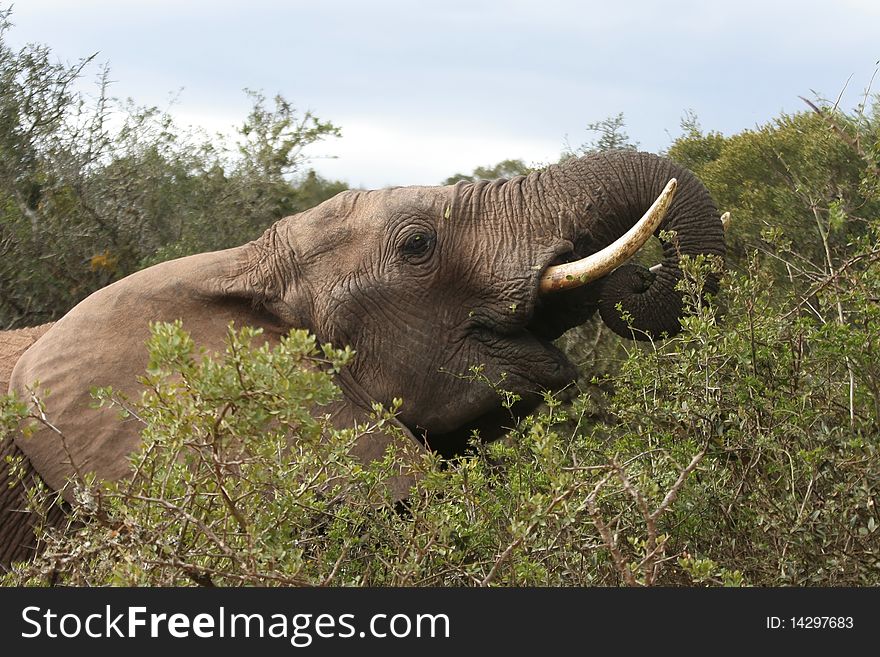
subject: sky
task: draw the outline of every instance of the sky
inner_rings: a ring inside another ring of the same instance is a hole
[[[623,111],[629,136],[644,150],[662,152],[679,133],[682,116],[693,111],[704,130],[731,134],[769,122],[781,112],[803,111],[807,106],[797,97],[838,99],[846,109],[861,102],[880,61],[880,0],[739,0],[733,3],[710,0],[505,0],[404,1],[400,0],[249,0],[242,2],[188,0],[19,0],[14,4],[9,42],[16,46],[31,42],[46,44],[63,63],[96,53],[96,61],[110,65],[113,95],[170,110],[180,124],[227,132],[245,119],[250,105],[245,88],[276,94],[340,127],[343,135],[309,147],[310,165],[322,176],[366,188],[415,184],[438,184],[450,175],[516,157],[534,165],[556,161],[566,145],[576,146],[595,137],[586,126]],[[871,89],[880,93],[880,73]]]

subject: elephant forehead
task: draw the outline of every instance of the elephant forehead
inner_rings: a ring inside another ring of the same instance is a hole
[[[427,215],[441,217],[445,209],[451,205],[452,194],[449,188],[424,186],[407,186],[378,190],[374,190],[362,195],[359,201],[365,214],[383,216],[400,216]]]
[[[432,212],[445,202],[451,201],[453,192],[451,187],[423,186],[405,186],[366,191],[358,190],[349,190],[340,193],[313,209],[321,214],[338,216],[365,217],[378,211],[393,212]]]

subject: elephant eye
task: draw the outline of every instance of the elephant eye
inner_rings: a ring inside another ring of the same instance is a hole
[[[410,260],[418,260],[424,258],[430,254],[434,241],[434,236],[424,232],[415,232],[407,237],[401,246],[401,251],[406,258]]]

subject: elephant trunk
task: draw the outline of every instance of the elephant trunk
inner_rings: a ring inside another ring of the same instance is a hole
[[[654,232],[659,228],[672,201],[677,182],[674,178],[669,181],[661,194],[640,220],[636,223],[622,236],[613,243],[596,253],[568,263],[549,266],[542,275],[539,290],[542,295],[561,290],[574,289],[607,275],[630,259],[647,241]]]
[[[645,339],[678,333],[684,304],[682,293],[675,288],[682,276],[680,256],[725,256],[722,222],[707,189],[691,172],[667,159],[646,153],[618,151],[570,160],[531,176],[523,182],[525,187],[535,187],[541,205],[529,207],[531,216],[539,215],[556,224],[561,232],[572,240],[575,247],[570,259],[579,259],[600,252],[629,231],[663,192],[670,180],[677,179],[675,194],[664,219],[653,233],[658,237],[664,233],[662,262],[650,269],[634,264],[624,264],[596,281],[600,314],[607,325],[622,336]],[[717,290],[717,276],[709,275],[703,291],[711,293]]]

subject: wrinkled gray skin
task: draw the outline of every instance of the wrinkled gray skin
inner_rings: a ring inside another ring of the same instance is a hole
[[[637,338],[678,332],[682,301],[674,286],[680,275],[678,254],[724,256],[724,237],[717,210],[705,188],[689,171],[649,153],[617,152],[569,160],[522,178],[439,187],[408,187],[365,192],[347,191],[304,213],[280,220],[255,241],[231,250],[182,258],[144,270],[95,293],[62,318],[17,361],[9,388],[21,394],[36,380],[52,391],[47,401],[50,418],[65,434],[79,469],[115,479],[128,473],[127,454],[139,446],[137,423],[120,424],[113,411],[91,411],[88,390],[92,385],[109,385],[133,395],[140,393],[134,378],[145,370],[148,321],[181,319],[198,343],[220,350],[228,321],[262,326],[269,342],[293,328],[307,328],[322,341],[356,350],[354,363],[338,378],[345,399],[332,410],[339,425],[365,418],[373,401],[389,404],[395,396],[405,400],[399,418],[413,440],[450,456],[461,451],[472,428],[480,428],[484,439],[495,439],[504,432],[499,397],[488,386],[468,380],[469,367],[482,364],[485,376],[522,395],[521,412],[537,405],[541,391],[562,389],[576,378],[575,366],[550,342],[599,310],[608,326],[627,338],[634,336],[615,308],[619,304],[632,318]],[[676,230],[677,244],[665,244],[662,266],[656,273],[631,264],[579,289],[538,296],[539,278],[549,265],[589,255],[610,244],[638,220],[673,176],[679,188],[661,230]],[[73,472],[54,434],[46,430],[31,439],[14,439],[38,476],[59,491]],[[0,530],[0,558],[26,557],[31,544],[21,537],[21,523],[6,512]],[[391,437],[368,436],[353,450],[364,462],[380,457]],[[404,470],[388,484],[396,498],[404,498],[413,481]]]

